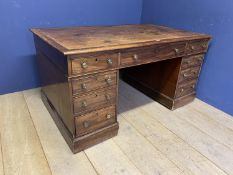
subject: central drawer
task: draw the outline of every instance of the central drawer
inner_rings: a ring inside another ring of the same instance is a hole
[[[116,123],[116,110],[115,106],[109,106],[111,107],[104,108],[85,115],[82,115],[78,117],[75,117],[76,133],[77,136],[81,136],[92,132],[115,123]]]
[[[82,95],[78,96],[73,98],[74,115],[78,115],[102,108],[110,105],[115,104],[116,100],[116,86],[112,86],[111,88],[102,89],[97,91]]]
[[[144,47],[138,48],[128,49],[121,52],[121,56],[120,65],[121,67],[125,67],[135,65],[144,64],[148,63],[162,60],[168,58],[174,58],[183,56],[185,53],[185,51],[186,43],[175,43],[173,44],[166,44],[155,46]]]

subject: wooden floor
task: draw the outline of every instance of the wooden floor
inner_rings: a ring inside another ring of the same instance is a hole
[[[119,117],[120,128],[118,136],[102,143],[76,155],[72,154],[43,104],[40,97],[39,89],[36,89],[4,95],[0,96],[0,175],[67,175],[180,175],[233,175],[233,118],[230,116],[198,100],[196,100],[187,106],[172,112],[137,91],[121,81],[120,89],[119,108]]]

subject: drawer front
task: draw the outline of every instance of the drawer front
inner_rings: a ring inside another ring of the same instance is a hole
[[[115,123],[116,121],[116,110],[115,106],[110,106],[110,107],[98,110],[88,114],[79,116],[80,117],[75,117],[76,133],[77,136],[81,136],[102,128]]]
[[[187,44],[187,48],[186,51],[188,55],[192,54],[203,53],[207,51],[208,47],[208,41],[204,40],[200,40],[196,41],[192,41]]]
[[[79,78],[75,79],[75,78],[71,80],[72,82],[72,87],[73,95],[89,92],[95,90],[102,88],[106,88],[112,86],[112,85],[116,85],[117,81],[117,73],[116,71],[112,71],[114,72],[101,73],[88,76],[86,76]]]
[[[179,83],[183,82],[184,81],[192,80],[193,79],[197,79],[199,75],[200,69],[200,65],[199,67],[195,67],[183,70],[181,72],[179,76]]]
[[[197,79],[191,81],[189,81],[185,83],[178,85],[178,87],[176,91],[176,98],[177,98],[191,94],[195,92],[195,90]]]
[[[100,70],[107,70],[114,69],[118,68],[119,61],[118,54],[116,53],[111,54],[107,53],[96,53],[98,54],[85,55],[75,56],[71,57],[71,74],[74,75],[83,74],[91,72],[96,72]]]
[[[182,70],[192,67],[199,66],[201,65],[203,61],[204,55],[200,54],[202,55],[197,55],[186,57],[185,56],[182,60],[181,68]]]
[[[120,63],[121,67],[136,65],[148,63],[157,61],[162,60],[166,58],[171,58],[180,57],[184,55],[185,53],[185,48],[186,44],[184,43],[178,43],[176,44],[166,44],[158,46],[153,46],[141,48],[128,49],[124,51],[121,52],[121,58]]]
[[[104,89],[98,90],[100,91],[92,92],[87,94],[81,95],[83,96],[74,97],[73,101],[74,109],[74,115],[78,115],[81,114],[95,110],[105,107],[110,105],[115,104],[116,100],[116,86],[111,87],[113,88]]]

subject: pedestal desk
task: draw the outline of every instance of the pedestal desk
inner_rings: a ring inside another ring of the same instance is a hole
[[[41,92],[43,101],[50,113],[63,136],[71,149],[75,153],[81,151],[91,146],[117,135],[118,130],[117,113],[119,72],[122,79],[152,98],[172,110],[185,105],[193,100],[195,96],[195,88],[203,60],[204,55],[207,50],[210,36],[203,34],[188,32],[155,25],[124,25],[122,26],[82,27],[39,29],[32,29],[37,53],[38,63],[42,86]]]

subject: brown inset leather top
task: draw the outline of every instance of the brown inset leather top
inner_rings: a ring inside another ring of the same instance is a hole
[[[156,44],[189,40],[196,39],[210,39],[210,36],[203,34],[196,33],[173,29],[166,27],[159,26],[148,24],[146,25],[133,25],[111,26],[87,27],[77,27],[61,28],[39,29],[32,29],[32,32],[57,49],[66,55],[82,53],[111,50],[128,48],[133,47],[137,47],[149,45]]]

